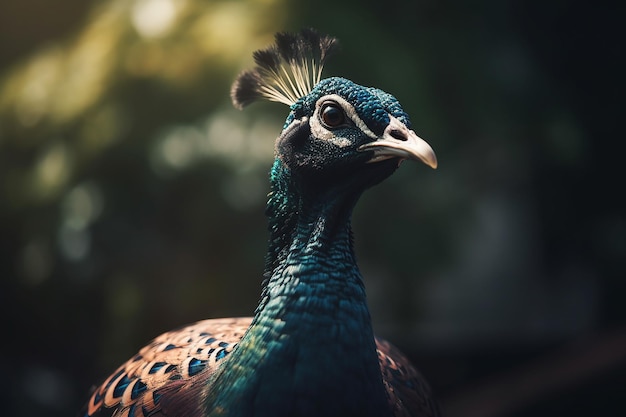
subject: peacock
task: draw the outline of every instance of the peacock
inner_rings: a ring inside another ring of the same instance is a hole
[[[439,416],[439,411],[428,384],[398,349],[374,335],[364,285],[354,254],[351,221],[352,210],[363,191],[389,177],[404,160],[418,160],[435,169],[438,164],[433,149],[412,130],[409,119],[395,97],[379,89],[362,86],[339,76],[322,79],[322,67],[339,42],[310,28],[295,33],[277,32],[273,46],[254,52],[255,67],[239,74],[230,92],[234,106],[240,109],[261,98],[290,105],[290,111],[275,144],[275,159],[270,171],[270,191],[266,208],[269,240],[259,302],[253,318],[207,319],[161,335],[148,344],[94,389],[80,416],[148,417],[153,416],[184,417],[226,416],[236,417],[377,416]]]

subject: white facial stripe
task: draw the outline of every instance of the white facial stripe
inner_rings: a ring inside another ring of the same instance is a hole
[[[359,117],[353,105],[340,96],[335,94],[324,96],[319,99],[316,104],[316,114],[321,106],[325,101],[331,100],[337,102],[344,110],[349,118],[353,121],[355,125],[367,135],[373,139],[376,139],[377,137],[367,126],[363,120]]]
[[[330,94],[322,97],[316,102],[316,108],[310,120],[310,124],[311,130],[314,136],[320,139],[329,141],[340,147],[348,146],[351,143],[349,139],[335,135],[333,131],[329,130],[322,125],[319,120],[319,112],[322,104],[328,101],[335,101],[342,107],[346,114],[355,125],[368,136],[374,139],[378,138],[367,126],[358,115],[354,107],[344,99],[338,95],[334,94]]]

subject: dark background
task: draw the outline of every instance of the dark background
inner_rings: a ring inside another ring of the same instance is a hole
[[[156,334],[202,318],[252,314],[257,299],[266,240],[263,210],[273,142],[288,111],[283,105],[263,103],[239,113],[229,105],[229,85],[240,70],[251,65],[251,52],[270,43],[273,32],[312,26],[338,37],[343,47],[324,72],[394,93],[411,116],[415,131],[434,147],[440,163],[438,171],[405,163],[396,175],[364,196],[354,215],[357,252],[366,281],[376,331],[402,348],[432,382],[447,416],[624,416],[626,387],[626,228],[623,161],[624,6],[558,1],[315,1],[139,1],[17,0],[0,2],[0,302],[5,331],[1,385],[5,416],[75,416],[90,388]]]

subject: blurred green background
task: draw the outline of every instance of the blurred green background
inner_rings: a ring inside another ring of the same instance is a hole
[[[241,113],[231,107],[228,88],[239,71],[252,65],[251,52],[270,43],[274,32],[311,26],[338,37],[343,47],[326,68],[325,76],[338,75],[394,93],[411,116],[415,131],[434,147],[440,163],[437,171],[405,163],[396,175],[364,196],[354,215],[357,253],[366,281],[376,331],[402,348],[430,379],[448,417],[623,415],[626,387],[626,215],[624,196],[623,76],[625,55],[621,30],[624,8],[559,1],[304,1],[268,0],[229,1],[173,0],[10,0],[0,3],[0,304],[5,330],[0,388],[5,416],[75,416],[90,388],[160,332],[203,318],[252,314],[257,300],[266,242],[264,206],[274,142],[288,110],[278,103],[255,104]]]

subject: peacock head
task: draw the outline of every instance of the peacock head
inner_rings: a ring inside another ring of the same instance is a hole
[[[413,131],[408,117],[395,97],[379,89],[362,86],[344,78],[336,77],[321,79],[321,72],[325,60],[336,47],[337,42],[334,38],[323,36],[312,30],[306,29],[297,34],[277,33],[275,44],[267,49],[255,52],[254,56],[257,66],[253,70],[242,72],[234,84],[231,93],[234,105],[240,109],[260,97],[290,105],[291,110],[276,143],[276,158],[289,169],[292,175],[304,179],[303,183],[326,187],[333,183],[334,188],[340,188],[344,183],[353,186],[356,181],[365,188],[379,182],[394,172],[403,160],[418,160],[435,169],[438,161],[431,147]]]

